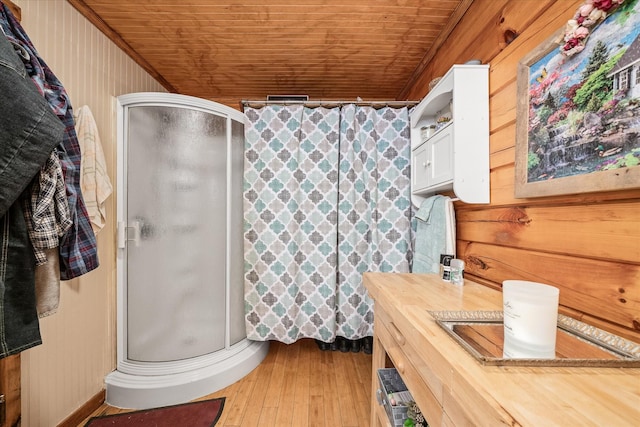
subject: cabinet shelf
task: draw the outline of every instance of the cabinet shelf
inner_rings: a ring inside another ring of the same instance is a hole
[[[489,203],[490,198],[489,185],[489,116],[488,93],[488,65],[454,65],[418,105],[413,110],[410,114],[412,150],[412,195],[417,203],[429,196],[440,192],[451,191],[462,201],[468,203]],[[451,121],[427,138],[422,138],[421,127],[435,124],[440,116],[451,116]]]
[[[441,127],[435,130],[433,134],[425,138],[421,138],[421,141],[419,145],[420,145],[437,136],[438,134],[451,125],[452,125],[453,121],[450,121]]]

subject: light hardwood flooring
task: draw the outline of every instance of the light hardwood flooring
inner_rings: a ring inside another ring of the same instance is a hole
[[[221,390],[198,400],[220,397],[226,397],[223,413],[215,427],[289,427],[315,426],[334,427],[366,427],[370,425],[371,356],[361,352],[357,353],[334,351],[321,351],[312,339],[305,339],[289,345],[271,341],[269,353],[261,364],[243,379]],[[127,411],[104,405],[91,416],[119,413]]]

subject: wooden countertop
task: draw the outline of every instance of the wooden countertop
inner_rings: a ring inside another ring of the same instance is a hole
[[[478,425],[562,426],[640,426],[640,368],[541,367],[483,366],[468,353],[434,321],[427,311],[440,310],[502,310],[502,293],[465,279],[465,286],[456,286],[441,280],[437,275],[421,274],[364,273],[364,283],[371,297],[407,329],[411,329],[409,335],[441,383],[446,395],[460,402],[468,417]],[[441,391],[435,390],[435,396],[442,395]]]

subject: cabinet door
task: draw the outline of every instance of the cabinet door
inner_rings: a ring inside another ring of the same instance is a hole
[[[429,143],[424,143],[413,151],[412,156],[413,160],[412,169],[412,192],[416,192],[426,188],[429,184],[430,171],[429,150]]]
[[[430,145],[429,186],[437,185],[453,179],[453,128],[450,124],[447,128],[442,130],[426,142]]]

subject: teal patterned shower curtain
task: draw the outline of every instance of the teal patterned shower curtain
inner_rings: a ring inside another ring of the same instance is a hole
[[[353,340],[373,335],[373,304],[362,284],[362,273],[367,271],[408,272],[411,254],[410,149],[408,109],[378,108],[350,105],[334,108],[272,105],[257,109],[246,107],[244,184],[245,264],[245,321],[248,339],[260,341],[273,340],[291,344],[301,338],[312,338],[331,343],[338,335]]]

